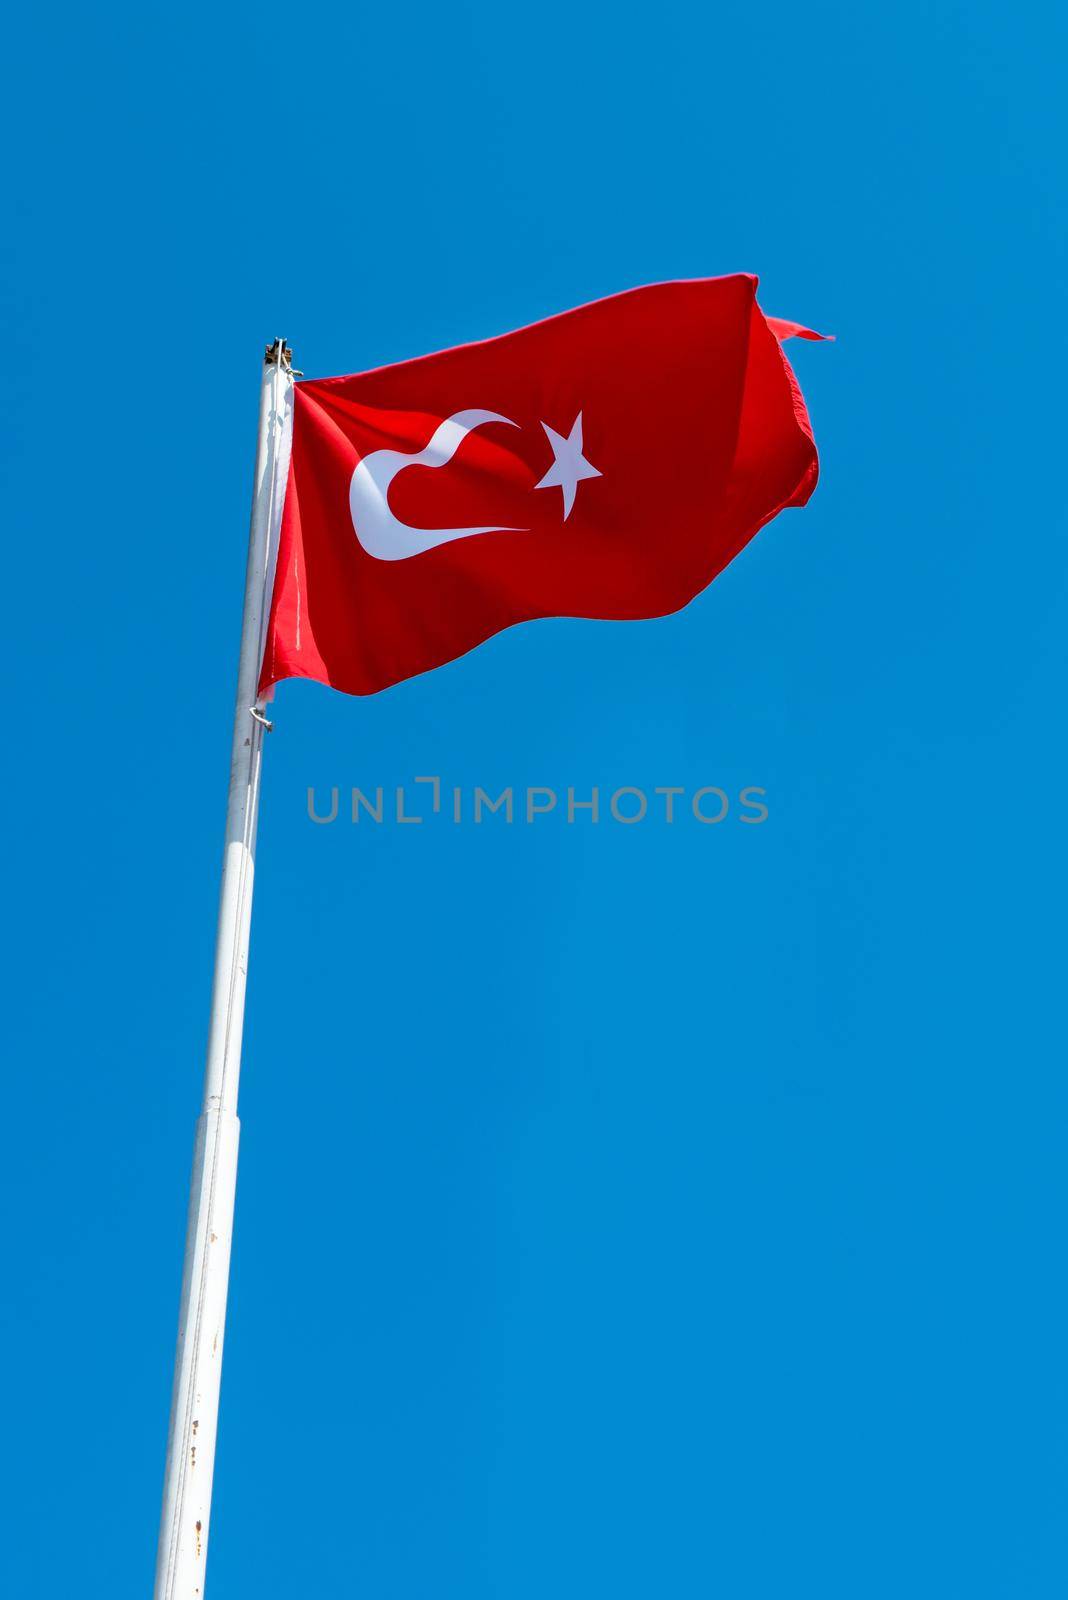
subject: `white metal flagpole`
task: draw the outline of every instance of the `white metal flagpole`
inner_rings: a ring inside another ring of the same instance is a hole
[[[237,1103],[247,970],[263,734],[269,728],[257,691],[274,570],[289,451],[293,375],[290,350],[278,339],[265,354],[229,786],[227,819],[203,1103],[196,1130],[173,1391],[155,1585],[155,1600],[203,1600],[239,1140]]]

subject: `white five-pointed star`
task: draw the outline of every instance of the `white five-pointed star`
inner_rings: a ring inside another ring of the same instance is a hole
[[[564,521],[568,518],[574,504],[577,482],[603,475],[582,455],[582,414],[580,410],[568,436],[564,437],[543,421],[542,425],[554,453],[553,464],[534,488],[559,486],[563,491]]]

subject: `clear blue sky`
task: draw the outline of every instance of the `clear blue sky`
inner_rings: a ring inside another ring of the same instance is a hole
[[[24,1600],[148,1594],[154,1557],[191,1142],[203,1059],[260,351],[284,332],[307,374],[341,373],[486,335],[646,280],[757,271],[766,310],[838,333],[837,345],[791,347],[822,449],[823,481],[808,510],[781,517],[681,616],[630,626],[559,620],[510,631],[458,663],[367,702],[286,684],[268,745],[243,1086],[243,1144],[209,1597],[357,1596],[373,1600],[859,1600],[1044,1600],[1064,1592],[1066,1552],[1064,925],[1064,387],[1063,10],[987,4],[625,7],[545,5],[62,7],[15,18],[5,72],[5,314],[7,915],[3,1518],[5,1591]],[[765,786],[767,824],[694,825],[314,827],[304,813],[307,785],[393,785],[430,772],[453,784]]]

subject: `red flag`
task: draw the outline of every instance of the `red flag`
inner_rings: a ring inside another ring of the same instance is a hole
[[[768,519],[808,500],[818,478],[817,454],[803,400],[778,339],[810,331],[766,319],[756,303],[756,278],[739,276],[666,283],[622,293],[496,338],[361,374],[295,384],[292,454],[260,689],[298,675],[353,693],[371,693],[448,661],[513,623],[553,615],[620,619],[659,616],[680,608],[709,583]]]

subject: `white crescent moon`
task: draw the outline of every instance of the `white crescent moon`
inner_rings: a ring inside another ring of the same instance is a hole
[[[351,518],[357,538],[366,552],[376,559],[389,561],[405,559],[451,541],[484,533],[526,530],[488,526],[416,529],[395,518],[388,504],[388,488],[403,469],[413,466],[441,467],[450,461],[468,433],[488,423],[499,422],[517,427],[510,419],[489,411],[473,409],[456,413],[440,424],[423,450],[412,454],[388,449],[377,450],[362,458],[353,472],[349,496]]]

